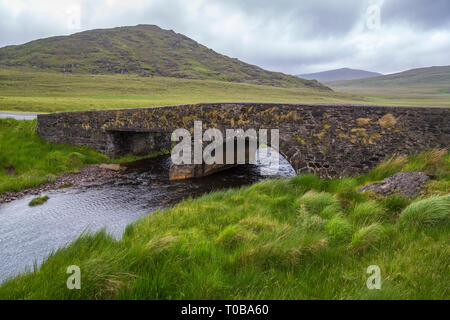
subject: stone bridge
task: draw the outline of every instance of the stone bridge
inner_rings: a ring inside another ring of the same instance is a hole
[[[171,135],[175,129],[184,128],[193,131],[194,121],[202,121],[203,129],[216,128],[225,134],[225,129],[279,129],[279,151],[290,163],[297,173],[314,173],[324,177],[338,177],[363,173],[393,155],[407,154],[429,150],[433,148],[447,148],[450,140],[450,109],[434,107],[391,107],[356,105],[313,104],[261,103],[203,103],[195,104],[147,108],[76,112],[38,115],[38,134],[45,140],[56,143],[89,146],[111,156],[126,154],[143,155],[172,148]],[[187,177],[201,176],[213,172],[204,164],[187,170],[183,175]]]

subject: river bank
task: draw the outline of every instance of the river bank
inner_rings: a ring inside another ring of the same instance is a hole
[[[36,120],[0,119],[0,203],[13,200],[29,194],[35,194],[68,185],[77,185],[97,179],[107,178],[115,173],[105,167],[101,168],[94,166],[99,164],[112,165],[123,164],[144,158],[130,155],[112,159],[97,151],[86,147],[82,147],[49,143],[39,138],[36,131]],[[148,158],[155,157],[164,153],[155,153],[144,157]]]
[[[56,177],[53,183],[48,182],[35,187],[26,189],[19,191],[7,191],[0,194],[0,203],[6,203],[17,200],[29,195],[39,195],[45,192],[62,188],[73,187],[81,187],[87,183],[93,182],[102,183],[121,174],[125,168],[121,168],[117,165],[117,169],[113,170],[106,166],[98,165],[88,165],[88,166],[81,168],[79,172],[71,173],[66,173],[60,176]]]
[[[9,277],[15,276],[26,270],[33,270],[34,266],[39,267],[41,262],[52,252],[71,243],[84,233],[104,230],[110,235],[119,240],[128,225],[156,210],[168,208],[187,198],[194,198],[215,191],[249,185],[267,178],[261,173],[260,166],[242,165],[220,173],[200,179],[173,181],[169,180],[170,155],[162,155],[125,164],[123,170],[104,174],[90,182],[86,179],[81,185],[45,191],[38,196],[49,196],[48,201],[36,207],[30,207],[29,202],[37,195],[25,195],[19,199],[0,205],[0,283]],[[280,157],[280,169],[277,176],[289,177],[294,175],[293,169],[286,160]]]

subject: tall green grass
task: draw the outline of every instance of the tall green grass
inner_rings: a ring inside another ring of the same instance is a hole
[[[406,227],[417,227],[417,228],[430,226],[443,225],[450,225],[450,194],[445,196],[436,196],[411,203],[401,214],[399,218],[399,223]]]
[[[115,239],[103,232],[83,235],[71,244],[48,257],[39,270],[6,281],[0,288],[0,299],[448,299],[450,227],[440,217],[448,217],[448,195],[435,197],[427,187],[416,199],[405,199],[400,196],[390,196],[388,200],[369,193],[355,195],[357,187],[375,178],[379,179],[392,172],[392,165],[398,170],[403,170],[419,159],[425,160],[424,171],[435,170],[437,166],[443,166],[430,184],[448,175],[448,154],[441,153],[440,159],[432,161],[431,153],[402,159],[402,167],[391,161],[381,165],[365,176],[330,180],[307,175],[286,179],[267,180],[248,187],[211,193],[197,199],[187,199],[168,210],[156,211],[128,226],[121,239]],[[381,268],[382,290],[368,290],[366,268],[371,265],[377,265]],[[68,290],[66,268],[71,265],[78,265],[81,269],[81,290]]]

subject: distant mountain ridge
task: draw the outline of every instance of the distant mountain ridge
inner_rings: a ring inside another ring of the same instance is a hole
[[[308,80],[327,81],[347,80],[351,80],[367,78],[379,76],[383,76],[381,73],[373,72],[362,70],[345,68],[338,69],[320,72],[315,73],[303,74],[297,76]]]
[[[418,68],[392,74],[363,79],[346,81],[331,81],[326,83],[334,88],[340,87],[340,89],[347,88],[390,88],[394,87],[411,88],[423,86],[431,86],[440,92],[450,92],[450,66],[434,66],[432,67]]]
[[[23,66],[72,73],[102,74],[121,73],[138,74],[144,76],[159,76],[196,79],[205,79],[248,83],[283,87],[310,88],[322,90],[332,90],[318,82],[307,80],[277,72],[271,72],[258,67],[218,53],[181,34],[176,33],[171,30],[165,30],[153,25],[138,25],[131,27],[121,27],[109,29],[99,29],[81,32],[68,36],[59,36],[36,40],[22,45],[9,46],[0,48],[0,66]]]

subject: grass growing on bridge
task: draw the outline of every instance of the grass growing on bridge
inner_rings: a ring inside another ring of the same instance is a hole
[[[212,193],[195,200],[188,199],[168,210],[155,212],[127,227],[122,240],[113,239],[104,232],[82,235],[79,239],[47,258],[40,270],[5,282],[0,288],[0,299],[269,299],[354,299],[371,298],[394,299],[449,299],[450,196],[449,191],[450,157],[448,153],[435,152],[387,161],[365,176],[341,179],[325,180],[312,175],[303,175],[288,179],[267,180],[249,187]],[[383,198],[357,192],[357,187],[371,181],[383,179],[396,171],[424,170],[433,176],[422,195],[412,200],[396,195]],[[366,268],[371,265],[377,265],[381,268],[382,290],[368,290]],[[81,269],[81,290],[67,290],[67,267],[71,265],[78,265]]]
[[[44,183],[53,182],[57,175],[69,172],[76,172],[81,168],[89,164],[106,163],[115,162],[115,163],[131,161],[138,157],[128,156],[118,159],[110,159],[106,156],[89,148],[64,145],[58,145],[47,142],[39,138],[36,132],[36,120],[30,121],[7,119],[0,119],[0,193],[7,191],[17,191],[28,188],[37,186]]]

